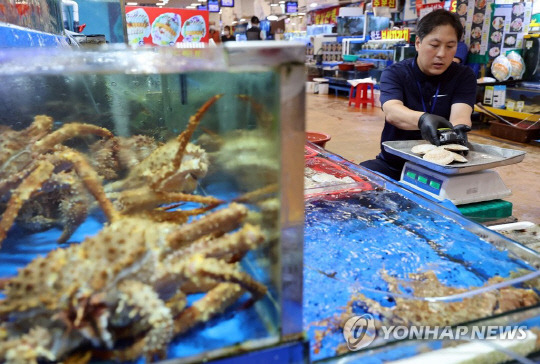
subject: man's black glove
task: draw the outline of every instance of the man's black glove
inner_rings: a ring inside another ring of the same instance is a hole
[[[467,134],[470,130],[471,132],[471,127],[467,125],[463,124],[459,124],[454,127],[454,130],[460,140],[460,144],[467,146],[468,141]]]
[[[452,129],[453,125],[449,121],[443,117],[434,114],[424,113],[419,119],[418,123],[418,127],[421,132],[422,138],[428,141],[432,144],[439,146],[440,145],[440,141],[437,133],[437,129],[444,128],[448,128]]]

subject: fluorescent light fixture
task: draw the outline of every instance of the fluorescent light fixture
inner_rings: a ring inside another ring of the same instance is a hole
[[[245,18],[242,18],[238,21],[243,22],[247,21],[246,20]]]
[[[270,14],[272,15],[267,16],[267,20],[272,21],[276,21],[278,20],[278,16],[274,14]]]
[[[207,0],[196,0],[199,2],[205,2]]]
[[[283,1],[279,1],[279,4],[285,4],[285,1],[281,0]]]
[[[304,12],[300,12],[299,11],[298,16],[303,16],[306,14]]]
[[[126,5],[129,6],[135,6],[139,4],[136,2],[127,2]]]
[[[311,2],[310,7],[314,8],[318,6],[318,4],[316,3],[312,3]]]
[[[239,23],[235,20],[236,21],[232,21],[232,24],[236,24]]]
[[[270,6],[273,7],[279,6],[279,4],[273,3],[271,3]]]
[[[197,3],[193,3],[189,6],[196,7],[200,5]]]

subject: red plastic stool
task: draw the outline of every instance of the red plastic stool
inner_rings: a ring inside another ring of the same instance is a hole
[[[349,95],[349,107],[354,99],[356,109],[359,108],[361,103],[363,107],[370,103],[373,108],[374,104],[374,83],[368,82],[364,82],[351,87]],[[369,94],[369,90],[371,91]]]

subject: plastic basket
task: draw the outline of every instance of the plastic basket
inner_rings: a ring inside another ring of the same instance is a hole
[[[511,126],[497,121],[492,121],[490,127],[490,131],[491,135],[502,138],[518,142],[524,143],[528,143],[532,140],[536,139],[540,137],[540,123],[536,122],[528,121],[523,121],[515,126]]]
[[[315,132],[311,132],[307,131],[306,134],[306,139],[311,142],[324,148],[326,144],[331,138],[332,137],[328,135],[323,133]]]
[[[497,199],[495,200],[487,201],[462,205],[457,206],[460,212],[471,219],[480,223],[509,217],[512,215],[512,203],[504,200]]]

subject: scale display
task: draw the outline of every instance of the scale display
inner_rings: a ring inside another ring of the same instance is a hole
[[[428,168],[417,165],[411,162],[407,162],[403,169],[401,177],[401,182],[434,198],[440,201],[446,200],[450,200],[453,204],[458,205],[480,202],[503,198],[508,196],[512,193],[506,186],[496,171],[492,170],[487,170],[479,171],[467,174],[447,175],[436,172]]]
[[[402,180],[418,187],[419,188],[438,196],[441,194],[441,189],[443,182],[443,180],[422,172],[419,169],[408,166],[404,170]]]

